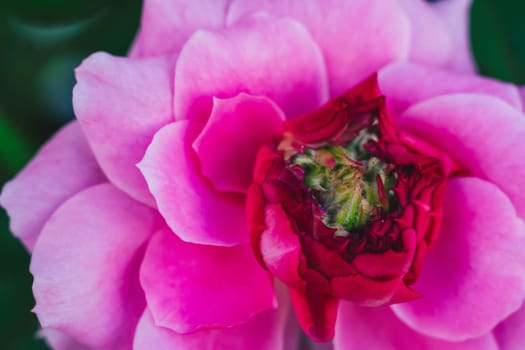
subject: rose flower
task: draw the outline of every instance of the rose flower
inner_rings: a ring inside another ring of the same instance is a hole
[[[442,200],[447,178],[462,172],[450,159],[410,136],[401,134],[394,125],[386,109],[385,101],[377,86],[375,75],[358,86],[313,112],[285,122],[283,138],[273,147],[262,147],[255,164],[254,183],[248,191],[247,204],[250,233],[255,253],[261,264],[289,286],[293,304],[303,329],[316,339],[325,341],[332,339],[339,298],[351,301],[358,305],[376,306],[413,300],[420,296],[409,287],[417,280],[425,255],[436,239],[439,232],[442,216]]]
[[[446,0],[432,4],[417,0],[251,1],[181,1],[145,0],[140,30],[129,57],[124,58],[96,52],[77,68],[73,102],[77,119],[58,132],[17,176],[3,188],[0,201],[10,216],[12,231],[30,251],[37,314],[43,334],[54,349],[226,349],[285,350],[298,348],[299,323],[311,339],[331,341],[334,349],[513,349],[524,343],[525,258],[524,241],[525,194],[523,190],[525,122],[521,97],[515,86],[466,74],[473,69],[467,47],[466,18],[469,1]]]

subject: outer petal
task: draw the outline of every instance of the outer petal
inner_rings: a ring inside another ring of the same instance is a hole
[[[520,309],[505,320],[496,327],[494,331],[495,336],[500,346],[500,350],[521,350],[525,342],[525,304]]]
[[[35,247],[30,270],[34,276],[33,289],[36,301],[35,312],[44,328],[50,327],[66,333],[77,341],[93,348],[110,349],[125,349],[131,344],[131,336],[145,304],[143,294],[138,281],[138,268],[142,257],[144,244],[156,226],[157,216],[152,210],[132,200],[109,184],[102,184],[90,188],[80,193],[63,204],[48,221]]]
[[[190,136],[187,120],[171,124],[163,128],[156,134],[143,159],[139,166],[157,202],[159,210],[172,230],[183,240],[195,243],[219,245],[233,245],[248,242],[248,233],[245,226],[245,219],[244,198],[238,194],[219,193],[200,173],[197,160],[186,138]]]
[[[382,69],[378,75],[379,84],[382,91],[387,98],[387,102],[391,111],[398,114],[415,104],[433,97],[455,93],[479,93],[497,97],[518,109],[521,110],[523,105],[518,89],[514,85],[487,78],[452,72],[431,67],[405,62],[396,62]]]
[[[47,328],[40,331],[39,335],[43,336],[50,347],[55,350],[90,350],[86,346],[79,343],[66,334],[58,330],[50,328]]]
[[[371,308],[359,307],[347,302],[342,302],[339,309],[334,340],[334,350],[360,349],[377,350],[423,349],[428,350],[499,350],[496,342],[490,333],[477,338],[471,339],[461,342],[453,342],[432,338],[412,330],[399,320],[388,307]]]
[[[474,72],[476,68],[471,52],[470,46],[469,25],[470,8],[473,0],[443,0],[435,2],[432,6],[435,12],[441,16],[445,22],[452,40],[452,54],[447,66],[452,69],[459,71],[469,72]]]
[[[206,177],[211,180],[217,189],[245,193],[250,185],[256,156],[260,147],[265,144],[271,144],[276,136],[280,135],[284,114],[273,102],[263,97],[254,97],[243,93],[233,98],[224,100],[214,99],[213,109],[208,123],[194,142],[193,147],[199,157],[202,171]]]
[[[269,97],[279,105],[289,117],[313,109],[328,98],[325,66],[319,49],[303,26],[298,22],[288,19],[275,19],[259,16],[238,24],[232,28],[215,32],[199,31],[191,37],[182,50],[176,68],[175,87],[175,115],[177,119],[207,118],[212,106],[212,97],[227,98],[242,92]]]
[[[243,350],[247,349],[254,350],[288,350],[293,348],[285,347],[285,329],[288,306],[283,304],[278,310],[267,310],[257,315],[246,323],[232,328],[199,331],[191,334],[179,334],[161,326],[156,325],[150,311],[146,309],[137,327],[133,350],[200,350],[204,349],[223,350]]]
[[[525,168],[522,163],[525,158],[525,149],[522,144],[525,137],[525,118],[520,112],[495,98],[483,95],[457,94],[437,97],[413,106],[399,120],[402,128],[406,129],[456,158],[472,175],[480,177],[494,183],[504,192],[508,195],[520,217],[525,218],[525,192],[522,185],[525,177]]]
[[[413,288],[424,295],[421,299],[408,303],[395,305],[392,307],[396,314],[412,328],[424,334],[442,339],[458,341],[480,336],[492,330],[498,323],[520,307],[525,295],[525,225],[516,215],[511,203],[501,191],[492,184],[476,178],[462,178],[451,180],[445,194],[442,230],[436,244],[429,252],[419,279]]]
[[[294,18],[304,24],[322,50],[327,66],[330,85],[330,92],[332,96],[338,95],[365,78],[384,65],[395,60],[406,58],[409,52],[410,38],[410,24],[407,17],[396,1],[371,0],[330,0],[326,1],[308,0],[293,0],[289,1],[273,0],[254,1],[250,0],[238,0],[231,4],[228,20],[229,25],[233,23],[249,13],[263,10],[278,16],[284,16]],[[292,57],[296,57],[300,55],[297,51]]]
[[[141,24],[140,30],[132,48],[131,55],[144,57],[160,55],[170,53],[178,53],[183,45],[193,32],[199,29],[214,29],[223,27],[228,7],[231,0],[202,0],[198,1],[176,0],[165,1],[163,0],[145,0],[143,6]]]
[[[98,161],[111,182],[134,198],[153,206],[155,202],[149,193],[145,182],[136,165],[143,155],[153,135],[159,128],[173,120],[172,111],[172,100],[173,58],[160,57],[155,59],[141,60],[114,57],[104,53],[96,53],[84,61],[76,71],[77,83],[73,93],[73,102],[76,114]]]
[[[73,122],[58,132],[38,153],[35,157],[13,180],[6,184],[0,197],[0,203],[7,211],[10,217],[11,229],[16,236],[21,239],[28,249],[32,250],[43,226],[56,208],[70,197],[88,187],[105,181],[105,178],[98,166],[80,129],[78,123]]]
[[[247,322],[250,318],[263,311],[277,306],[270,277],[257,263],[249,246],[243,245],[232,247],[214,247],[183,242],[169,230],[163,230],[155,235],[148,247],[141,270],[141,282],[146,295],[147,302],[157,326],[166,327],[179,333],[185,333],[201,329],[220,327],[231,327]]]
[[[411,38],[409,59],[412,61],[420,62],[436,66],[444,66],[447,62],[452,54],[452,39],[444,21],[440,14],[433,10],[432,5],[423,0],[397,0],[410,20],[411,34]]]

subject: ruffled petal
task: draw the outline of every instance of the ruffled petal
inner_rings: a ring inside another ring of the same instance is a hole
[[[105,178],[97,164],[77,122],[72,122],[61,130],[45,145],[41,149],[31,162],[12,180],[5,185],[0,196],[0,203],[7,211],[10,217],[11,230],[24,244],[31,251],[45,223],[51,215],[64,201],[86,188],[99,183],[106,182]]]
[[[246,192],[252,180],[252,174],[256,156],[260,147],[265,144],[271,144],[275,138],[281,133],[281,128],[284,115],[273,102],[263,97],[255,97],[243,93],[231,99],[214,99],[212,112],[207,124],[193,143],[193,147],[199,158],[202,172],[214,185],[218,190],[231,191],[242,193]]]
[[[522,163],[525,158],[525,149],[522,144],[525,139],[525,119],[522,113],[496,98],[484,95],[466,94],[458,94],[437,97],[420,103],[407,110],[398,120],[403,128],[454,157],[470,174],[484,179],[497,185],[511,200],[519,216],[525,219],[525,192],[522,185],[525,177],[525,168]]]
[[[202,0],[198,1],[176,0],[164,1],[166,0],[145,0],[143,5],[140,29],[133,45],[131,52],[132,56],[144,57],[161,55],[171,53],[178,53],[183,45],[188,39],[192,33],[199,29],[215,29],[222,28],[224,25],[227,9],[231,0]]]
[[[347,302],[342,302],[339,307],[334,342],[334,350],[360,349],[377,350],[421,349],[430,350],[499,350],[494,337],[489,333],[480,337],[460,342],[453,342],[429,337],[412,330],[397,318],[388,307],[371,308],[359,307]]]
[[[380,70],[378,77],[381,90],[386,97],[389,109],[396,115],[403,112],[412,105],[434,97],[456,93],[478,93],[500,98],[503,101],[516,108],[521,110],[523,105],[518,89],[514,85],[487,78],[453,72],[432,67],[405,62],[396,62]]]
[[[260,267],[256,261],[249,245],[241,245],[234,247],[218,247],[185,243],[167,229],[156,234],[151,241],[146,252],[140,275],[141,283],[145,291],[147,302],[157,326],[165,327],[179,333],[185,333],[207,328],[230,327],[244,323],[260,312],[276,307],[276,301],[271,280],[269,274]]]
[[[141,174],[135,164],[141,160],[153,135],[159,128],[173,120],[172,103],[173,58],[160,57],[142,60],[114,57],[104,53],[96,53],[84,61],[76,71],[77,83],[73,92],[73,102],[76,115],[99,163],[111,182],[134,198],[150,205],[154,205],[154,201]]]
[[[395,60],[407,58],[410,44],[410,24],[408,18],[396,1],[372,0],[331,0],[327,1],[309,0],[294,0],[290,1],[270,0],[255,1],[251,0],[238,0],[233,2],[229,10],[228,23],[232,24],[247,15],[257,11],[265,11],[278,16],[291,17],[303,23],[319,46],[325,58],[329,79],[331,96],[336,96],[358,83],[386,64]],[[292,61],[301,55],[297,51],[291,55]]]
[[[174,107],[176,119],[206,119],[212,108],[212,97],[226,98],[234,96],[241,92],[268,97],[277,103],[289,117],[314,109],[328,98],[326,71],[320,50],[304,27],[299,23],[290,19],[275,19],[264,16],[258,16],[244,21],[231,28],[214,32],[201,30],[195,33],[183,47],[176,67]]]
[[[180,334],[156,324],[150,311],[146,309],[137,327],[133,349],[138,350],[200,350],[204,349],[223,350],[243,350],[247,349],[254,350],[288,350],[293,348],[285,347],[286,341],[285,329],[288,306],[284,304],[276,310],[268,310],[260,313],[242,325],[230,328],[198,331],[190,334]]]
[[[413,287],[423,295],[421,299],[411,302],[392,306],[393,310],[407,325],[421,333],[438,338],[453,341],[459,341],[480,336],[490,331],[499,323],[520,307],[525,297],[525,226],[522,220],[518,218],[512,205],[506,196],[494,185],[477,178],[458,178],[450,181],[445,193],[442,229],[439,238],[428,254],[419,279]]]
[[[158,209],[170,227],[182,240],[194,243],[231,246],[236,244],[248,242],[249,237],[245,224],[245,199],[239,194],[233,194],[217,191],[200,173],[198,161],[187,139],[192,133],[186,120],[165,126],[156,134],[139,166],[157,203]]]
[[[500,350],[521,350],[525,342],[525,305],[522,305],[522,307],[505,320],[498,325],[493,331],[496,338],[500,346]]]
[[[154,211],[133,200],[109,184],[102,184],[90,188],[78,194],[60,206],[46,224],[35,247],[30,268],[34,278],[33,289],[36,301],[35,312],[44,328],[53,328],[63,332],[75,340],[91,348],[110,349],[126,349],[131,345],[133,331],[145,305],[143,293],[139,283],[139,267],[146,242],[158,223],[158,218]]]

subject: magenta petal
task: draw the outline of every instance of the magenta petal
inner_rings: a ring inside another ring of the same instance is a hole
[[[494,329],[494,333],[499,345],[500,345],[500,350],[522,350],[523,346],[525,343],[525,303],[521,308],[506,319],[501,323]]]
[[[304,27],[299,23],[290,19],[275,19],[264,16],[259,16],[248,21],[244,21],[231,28],[215,32],[201,30],[195,33],[183,47],[176,67],[174,107],[176,119],[207,118],[212,106],[212,97],[227,98],[234,96],[241,92],[246,92],[252,95],[266,96],[277,103],[289,117],[314,109],[328,98],[326,70],[320,50]]]
[[[184,242],[167,229],[156,234],[152,239],[146,252],[140,275],[141,283],[145,291],[147,302],[157,326],[163,326],[182,334],[200,329],[235,326],[246,322],[256,314],[277,306],[270,275],[257,264],[249,245],[240,245],[233,247],[220,247],[201,245]]]
[[[136,165],[141,159],[153,135],[159,128],[173,120],[172,109],[172,101],[173,59],[162,57],[140,60],[114,57],[104,53],[96,53],[84,61],[76,71],[77,82],[73,94],[73,101],[76,115],[85,133],[89,143],[100,165],[112,183],[136,199],[153,206],[154,200],[149,193],[145,182]]]
[[[330,86],[330,91],[332,96],[338,95],[367,77],[384,65],[394,60],[407,58],[409,52],[410,38],[410,24],[408,18],[400,7],[395,1],[373,0],[327,0],[323,1],[313,0],[293,0],[289,1],[273,0],[237,0],[231,5],[228,19],[228,23],[234,23],[248,14],[258,11],[266,11],[277,16],[291,17],[303,23],[320,47],[326,62]],[[291,55],[292,61],[302,55],[294,51]]]
[[[401,113],[409,107],[417,103],[437,96],[456,93],[479,93],[497,97],[514,107],[521,110],[523,104],[519,95],[519,91],[514,85],[487,78],[453,72],[432,67],[405,62],[396,62],[380,70],[378,77],[381,90],[387,98],[387,102],[391,110],[396,114]]]
[[[511,200],[519,216],[525,219],[525,192],[523,188],[521,179],[525,179],[525,168],[522,163],[525,158],[525,148],[522,143],[525,138],[525,118],[522,113],[496,98],[485,95],[465,94],[456,94],[437,97],[420,103],[410,108],[399,119],[402,128],[406,129],[452,156],[463,165],[470,174],[487,180],[497,185]]]
[[[131,344],[133,331],[145,304],[143,293],[139,283],[139,265],[142,258],[144,245],[157,224],[157,216],[153,210],[133,200],[109,184],[102,184],[90,188],[78,194],[60,206],[46,224],[35,247],[31,264],[31,271],[34,277],[33,289],[36,301],[35,312],[44,328],[53,328],[63,332],[77,341],[91,348],[116,349],[127,349]]]
[[[66,200],[87,187],[106,181],[104,176],[98,166],[77,122],[72,122],[61,130],[42,148],[31,162],[12,180],[4,186],[0,198],[0,203],[7,211],[10,217],[11,230],[25,245],[28,249],[32,250],[43,226],[56,208]]]
[[[231,99],[214,99],[212,112],[207,124],[192,145],[199,158],[203,174],[210,179],[217,189],[245,193],[252,180],[252,174],[256,156],[260,147],[265,144],[271,144],[281,132],[281,126],[284,116],[278,107],[271,101],[263,97],[254,97],[243,93]]]
[[[422,299],[392,306],[395,313],[412,328],[426,335],[448,340],[458,341],[480,336],[492,330],[497,324],[519,308],[525,297],[525,226],[522,220],[518,218],[512,205],[506,196],[494,184],[475,178],[459,178],[450,181],[444,197],[444,208],[442,230],[436,244],[429,252],[422,270],[420,278],[413,288],[423,295]]]
[[[232,0],[201,0],[197,1],[177,0],[145,0],[143,6],[141,24],[140,29],[131,52],[132,56],[138,56],[143,57],[160,55],[170,53],[178,53],[183,44],[186,42],[193,32],[199,29],[212,29],[224,27],[225,18],[229,4]]]
[[[200,331],[189,334],[180,334],[156,324],[150,311],[146,309],[137,327],[133,350],[201,350],[205,349],[222,350],[288,350],[293,348],[285,347],[285,332],[287,307],[281,307],[277,310],[270,310],[262,312],[244,324],[230,328]]]
[[[489,333],[479,337],[460,342],[453,342],[429,337],[412,330],[397,318],[388,307],[377,307],[369,308],[356,306],[348,302],[341,302],[337,319],[333,350],[361,349],[373,350],[408,349],[441,350],[499,350],[494,337]]]
[[[189,136],[188,121],[181,121],[169,125],[163,128],[156,134],[139,166],[157,203],[159,210],[172,230],[183,240],[195,243],[232,246],[236,244],[248,242],[249,237],[245,224],[245,217],[244,198],[239,194],[232,194],[219,192],[201,175],[198,162],[192,149],[186,140]]]

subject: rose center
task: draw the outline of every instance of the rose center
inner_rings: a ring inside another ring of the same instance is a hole
[[[392,189],[395,185],[397,180],[394,171],[394,166],[381,160],[370,152],[367,146],[377,140],[377,134],[374,130],[375,126],[371,126],[360,131],[354,138],[342,145],[326,144],[316,148],[309,147],[302,150],[291,157],[289,161],[290,166],[295,173],[299,172],[302,176],[305,184],[309,189],[320,214],[321,221],[328,227],[335,229],[335,236],[348,237],[350,232],[358,231],[373,221],[381,218],[396,207],[396,197]]]

